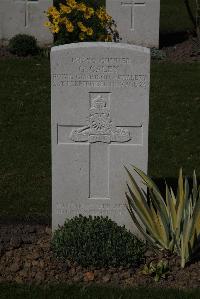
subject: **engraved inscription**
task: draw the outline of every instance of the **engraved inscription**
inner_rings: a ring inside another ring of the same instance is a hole
[[[130,64],[130,59],[125,57],[111,57],[101,58],[83,57],[73,57],[72,60],[73,63],[77,63],[81,64],[85,63],[90,64],[108,64],[112,63],[117,64]]]
[[[84,142],[88,141],[90,143],[102,142],[105,143],[117,142],[122,143],[131,140],[130,132],[126,129],[118,127],[118,129],[113,123],[110,114],[110,108],[109,97],[102,97],[102,93],[90,101],[91,106],[89,110],[89,124],[84,127],[72,130],[69,138],[75,142]]]
[[[79,73],[75,75],[67,74],[52,74],[52,86],[63,87],[103,87],[120,88],[133,87],[140,88],[144,88],[148,87],[148,80],[147,75],[139,74],[114,74],[116,75],[110,74],[103,75],[101,74],[85,74]]]
[[[132,63],[128,57],[110,57],[98,58],[86,57],[72,57],[71,62],[74,66],[74,73],[56,73],[52,74],[52,85],[58,87],[99,87],[122,88],[130,87],[141,88],[147,88],[149,84],[149,79],[146,74],[134,73],[133,71],[129,71],[129,64],[131,67]]]
[[[106,212],[109,214],[117,213],[122,214],[122,213],[124,206],[124,205],[119,203],[103,202],[99,203],[98,201],[98,205],[95,205],[95,203],[87,202],[87,205],[85,205],[80,203],[76,203],[70,202],[72,203],[57,203],[56,206],[56,214],[60,215],[64,214],[67,215],[69,210],[71,214],[79,212],[78,213],[84,214],[85,211],[89,212],[89,214],[94,214],[92,213],[100,214],[104,214],[104,216]]]

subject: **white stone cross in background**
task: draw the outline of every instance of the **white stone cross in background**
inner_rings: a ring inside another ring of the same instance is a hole
[[[160,0],[106,0],[106,9],[116,23],[120,38],[120,41],[124,43],[129,43],[142,46],[149,47],[159,47],[159,28],[160,6]]]
[[[18,34],[25,34],[34,36],[37,40],[40,46],[44,46],[52,44],[53,40],[53,36],[50,31],[43,25],[48,19],[45,13],[49,7],[53,5],[53,0],[0,0],[0,43],[7,45],[8,41],[13,37]]]
[[[34,3],[34,4],[38,4],[37,2],[39,1],[37,0],[13,0],[17,3],[23,3],[24,5],[24,26],[27,27],[28,27],[29,23],[28,20],[29,22],[29,5]]]
[[[145,4],[144,0],[132,0],[130,1],[125,1],[121,2],[121,5],[127,7],[131,7],[131,25],[130,29],[132,30],[136,29],[134,27],[135,21],[134,23],[135,15],[135,6],[143,6],[144,8]]]

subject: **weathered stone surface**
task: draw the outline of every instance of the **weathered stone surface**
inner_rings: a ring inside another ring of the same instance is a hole
[[[44,45],[51,44],[53,40],[52,34],[50,32],[44,25],[44,22],[48,20],[44,13],[54,2],[51,0],[0,0],[0,41],[6,41],[10,39],[17,34],[27,34],[35,36],[35,37],[40,45]]]
[[[123,42],[127,42],[133,44],[149,47],[159,47],[159,26],[160,4],[160,0],[106,0],[106,8],[108,12],[113,18],[116,22],[118,31]]]
[[[53,229],[64,223],[65,219],[81,214],[86,215],[99,215],[108,216],[119,224],[133,230],[132,222],[124,205],[126,186],[126,174],[123,166],[132,163],[147,172],[148,144],[149,85],[150,58],[149,49],[131,45],[111,43],[79,43],[52,48],[51,56],[52,88],[52,190],[53,201],[52,206],[52,217]]]

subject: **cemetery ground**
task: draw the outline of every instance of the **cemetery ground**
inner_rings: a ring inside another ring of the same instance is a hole
[[[156,283],[152,277],[141,275],[143,264],[135,268],[119,268],[87,269],[69,261],[57,261],[52,252],[50,245],[51,235],[50,231],[51,213],[50,209],[51,195],[51,165],[50,142],[50,68],[48,59],[39,57],[21,59],[13,57],[4,58],[0,60],[1,68],[1,122],[1,156],[0,160],[1,178],[1,199],[0,204],[1,226],[0,233],[1,237],[0,250],[1,255],[0,270],[0,279],[2,283],[9,282],[41,284],[58,282],[81,283],[85,286],[95,283],[125,287],[146,286],[151,287],[194,288],[200,286],[199,273],[199,261],[194,262],[181,271],[178,265],[179,261],[175,258],[166,256],[170,263],[170,270],[166,279],[162,279]],[[192,169],[196,169],[198,177],[200,176],[199,159],[200,144],[199,146],[200,130],[199,114],[200,104],[199,90],[200,68],[199,62],[183,63],[174,63],[166,60],[162,62],[151,62],[150,122],[149,137],[149,174],[154,177],[162,189],[164,178],[170,183],[176,185],[177,181],[178,169],[183,166],[185,175],[191,176]],[[161,256],[157,257],[151,253],[147,253],[144,263],[151,260],[160,260]],[[1,284],[0,292],[7,294],[5,285]],[[26,286],[21,286],[18,292],[28,292]],[[35,288],[32,292],[41,293],[45,291]],[[79,289],[80,297],[89,298]]]
[[[51,234],[51,170],[50,101],[50,71],[49,60],[43,57],[17,58],[9,54],[5,49],[1,49],[0,66],[0,79],[1,101],[0,120],[1,124],[0,153],[0,284],[0,298],[51,298],[62,297],[67,293],[69,298],[132,298],[134,293],[134,298],[199,298],[200,280],[200,263],[198,259],[187,265],[185,269],[180,269],[179,260],[175,257],[166,255],[162,256],[156,256],[151,252],[147,251],[143,263],[134,267],[85,268],[69,261],[58,260],[54,257],[50,246]],[[177,184],[178,169],[182,166],[185,174],[191,177],[194,168],[199,179],[200,175],[199,157],[200,147],[200,124],[199,120],[200,102],[200,67],[199,56],[191,56],[193,40],[186,37],[185,29],[189,27],[188,19],[176,17],[180,12],[185,13],[180,3],[174,7],[175,0],[168,0],[161,7],[161,26],[165,42],[166,36],[171,36],[170,43],[162,43],[169,58],[151,64],[150,121],[149,134],[149,173],[156,181],[162,190],[165,178],[173,187]],[[170,268],[166,278],[156,283],[152,277],[143,275],[141,271],[145,263],[152,261],[158,261],[162,258],[169,260]],[[172,18],[173,14],[176,18],[176,29]],[[139,286],[144,288],[128,289]],[[65,283],[58,287],[56,283]],[[177,31],[185,31],[177,35]],[[177,290],[177,288],[190,290]]]

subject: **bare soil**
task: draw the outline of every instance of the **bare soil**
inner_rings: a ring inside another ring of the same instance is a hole
[[[186,62],[190,63],[191,62],[200,61],[200,44],[198,47],[198,44],[197,39],[191,36],[189,38],[185,40],[175,44],[176,45],[166,47],[165,45],[162,49],[166,54],[166,60],[169,61],[177,63]]]
[[[116,268],[112,267],[104,268],[84,268],[76,263],[69,260],[60,260],[55,257],[51,248],[51,231],[50,227],[45,225],[15,224],[9,224],[0,226],[0,282],[11,282],[37,284],[43,284],[63,282],[68,283],[80,283],[87,284],[91,283],[119,285],[123,287],[128,286],[162,287],[167,288],[193,288],[200,287],[200,260],[188,265],[185,269],[181,269],[179,258],[172,256],[157,256],[150,252],[147,252],[142,264],[136,266],[122,267]],[[169,271],[165,279],[161,279],[159,282],[155,282],[152,276],[141,274],[145,263],[152,261],[158,262],[161,259],[168,260],[169,264]]]

